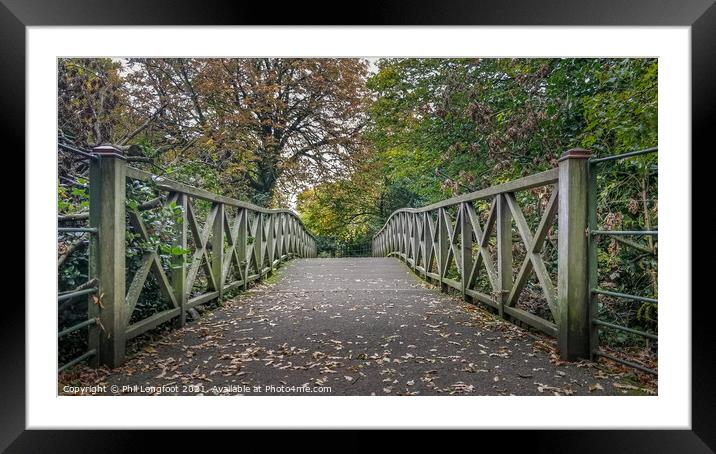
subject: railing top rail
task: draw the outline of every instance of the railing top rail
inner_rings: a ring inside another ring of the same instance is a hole
[[[557,182],[558,181],[559,169],[555,168],[543,172],[531,175],[515,180],[493,186],[469,193],[454,197],[420,208],[404,208],[393,211],[382,228],[372,237],[375,238],[384,230],[394,215],[402,212],[413,213],[419,213],[431,211],[465,202],[485,199],[493,197],[499,194],[529,189]]]
[[[233,198],[215,194],[209,191],[182,183],[135,168],[127,165],[127,178],[143,181],[151,181],[160,189],[167,191],[173,191],[182,193],[197,198],[208,201],[221,203],[232,206],[249,209],[253,211],[270,214],[271,213],[286,213],[296,218],[296,219],[309,236],[315,240],[315,238],[305,226],[296,212],[290,209],[273,209],[265,208]]]
[[[594,158],[590,159],[590,163],[595,164],[602,162],[621,160],[626,158],[658,152],[658,147],[653,147],[620,154],[607,156],[603,157]]]

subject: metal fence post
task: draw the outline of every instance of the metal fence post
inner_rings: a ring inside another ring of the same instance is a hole
[[[561,358],[568,360],[590,357],[590,346],[588,264],[588,218],[587,214],[588,190],[588,169],[591,152],[583,149],[573,149],[566,152],[559,160],[558,259],[558,342]]]
[[[122,363],[125,355],[125,331],[126,327],[125,300],[125,235],[126,159],[120,150],[110,145],[106,145],[93,148],[94,159],[90,160],[90,184],[89,194],[90,226],[98,229],[97,241],[93,243],[92,256],[96,258],[96,276],[99,283],[98,298],[100,327],[102,331],[99,341],[99,362],[114,368]]]

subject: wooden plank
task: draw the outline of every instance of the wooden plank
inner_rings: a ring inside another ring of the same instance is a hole
[[[461,255],[461,251],[459,250],[457,236],[461,226],[462,212],[458,205],[458,207],[455,220],[453,225],[446,209],[444,212],[447,217],[448,222],[451,227],[448,231],[450,239],[450,247],[449,256],[455,260],[455,264],[461,276],[465,273],[462,268],[462,264],[460,259]],[[448,261],[450,261],[449,257]]]
[[[152,262],[151,270],[155,276],[157,280],[159,285],[160,291],[169,302],[175,307],[179,307],[178,302],[174,295],[173,291],[172,286],[169,281],[163,268],[158,254],[155,252]]]
[[[181,309],[177,307],[161,312],[157,313],[138,322],[127,327],[126,332],[126,339],[131,339],[158,326],[163,323],[170,320],[176,316],[180,315]]]
[[[91,256],[96,259],[94,272],[99,284],[98,294],[104,307],[99,309],[100,322],[103,332],[99,337],[98,361],[110,367],[116,367],[123,362],[125,354],[125,311],[126,307],[125,256],[126,226],[125,222],[126,178],[127,170],[126,161],[120,157],[122,152],[115,149],[111,154],[97,154],[97,159],[90,159],[89,194],[90,227],[98,230],[97,241],[89,243],[92,248]]]
[[[255,222],[256,226],[256,232],[253,245],[254,247],[254,253],[255,265],[257,273],[261,276],[264,274],[262,272],[264,260],[264,255],[263,253],[265,244],[264,233],[264,213],[255,213],[256,218]]]
[[[553,337],[557,337],[558,333],[557,325],[528,312],[515,307],[506,307],[503,308],[505,313]]]
[[[441,289],[446,290],[442,285],[447,271],[447,266],[450,248],[449,241],[448,230],[446,222],[446,215],[443,208],[438,209],[438,248],[439,252],[438,256],[439,260],[439,266],[438,270],[440,275]]]
[[[250,245],[247,244],[247,251],[246,260],[245,275],[249,275],[252,268],[257,274],[260,270],[257,261],[257,249],[256,245],[259,228],[260,219],[258,214],[254,212],[254,217],[249,228],[250,235],[253,239],[253,243]]]
[[[500,305],[499,310],[500,317],[504,315],[504,308],[507,304],[509,295],[513,286],[513,282],[512,223],[512,217],[504,194],[496,196],[497,212],[497,219],[496,223],[497,235],[497,242],[498,280],[497,278]]]
[[[405,208],[394,211],[379,232],[383,230],[393,216],[403,213],[414,213],[434,210],[447,207],[461,203],[493,198],[498,195],[543,186],[557,182],[559,178],[559,169],[555,168],[550,170],[532,175],[477,191],[448,199],[423,207],[415,209],[411,208]]]
[[[185,307],[187,299],[186,296],[186,284],[187,262],[186,254],[172,256],[172,270],[171,275],[172,289],[176,300],[181,310],[178,322],[178,326],[184,326],[186,322],[186,316]],[[173,237],[172,246],[180,247],[185,250],[188,248],[187,241],[188,228],[187,211],[187,206],[188,198],[185,194],[179,193],[173,193],[175,204],[182,209],[182,221]]]
[[[418,214],[415,213],[410,215],[411,221],[411,231],[412,248],[414,260],[414,267],[417,267],[420,263],[420,234],[421,230],[418,219]]]
[[[247,208],[256,212],[267,213],[286,213],[295,217],[301,223],[297,213],[289,209],[270,209],[262,207],[246,202],[212,193],[209,191],[182,183],[160,176],[154,175],[149,172],[147,172],[127,165],[126,178],[142,181],[153,182],[158,189],[170,192],[177,192],[185,194],[195,198],[242,208]]]
[[[229,245],[226,249],[224,253],[222,272],[222,283],[225,283],[227,279],[232,266],[236,266],[238,270],[240,270],[240,260],[237,260],[236,248],[237,250],[239,224],[241,215],[241,211],[237,209],[237,213],[233,225],[229,221],[229,217],[228,212],[225,211],[225,220],[224,229],[226,238]],[[241,276],[241,272],[239,271],[239,276]]]
[[[558,312],[556,317],[559,327],[558,343],[561,357],[568,360],[590,357],[590,337],[591,327],[589,321],[589,275],[588,242],[586,232],[588,225],[587,213],[589,152],[585,150],[568,150],[559,161],[559,195],[558,242]]]
[[[244,280],[236,280],[224,286],[223,291],[225,293],[229,292],[233,290],[241,287],[245,284]]]
[[[490,295],[485,294],[479,291],[472,289],[466,289],[466,294],[476,300],[495,308],[499,308],[499,303],[493,299]]]
[[[213,222],[211,225],[212,230],[211,241],[211,249],[212,247],[210,272],[212,279],[210,279],[210,288],[219,292],[219,300],[221,300],[223,293],[223,270],[224,248],[224,230],[225,208],[223,203],[216,203],[212,208],[215,212]],[[209,228],[209,223],[204,227]]]
[[[532,262],[528,254],[523,261],[519,271],[510,291],[505,304],[508,306],[515,306],[520,295],[524,288],[533,269]]]
[[[432,217],[432,213],[426,211],[425,216],[425,242],[426,246],[425,253],[425,264],[426,274],[432,270],[432,266],[435,259],[435,252],[438,248],[436,235],[437,231]]]
[[[445,278],[443,278],[443,283],[449,286],[454,288],[459,291],[462,291],[462,283],[453,279]]]
[[[188,202],[187,207],[187,216],[192,233],[195,249],[187,276],[186,289],[187,294],[191,291],[200,266],[203,266],[209,282],[210,287],[215,288],[215,284],[209,258],[206,249],[208,238],[215,220],[217,212],[216,205],[209,210],[205,224],[203,229],[200,228],[195,216],[192,204]]]
[[[266,227],[267,237],[266,241],[267,253],[267,258],[269,266],[273,269],[273,265],[275,254],[275,248],[276,242],[275,233],[275,215],[270,214],[266,216],[268,221]]]
[[[469,287],[470,281],[470,277],[473,267],[472,245],[473,235],[472,223],[467,212],[469,202],[460,203],[459,212],[459,220],[461,240],[460,243],[460,259],[462,272],[461,273],[462,292],[465,299],[469,298],[465,291]]]
[[[220,292],[216,291],[212,291],[193,297],[187,301],[187,308],[191,308],[201,304],[205,303],[214,299],[218,298]]]
[[[541,218],[540,223],[537,228],[530,250],[534,253],[540,253],[543,251],[544,241],[547,235],[556,215],[558,206],[557,201],[559,192],[557,187],[554,187],[552,193]]]
[[[129,322],[150,270],[155,256],[156,256],[156,252],[152,251],[153,252],[146,252],[143,256],[139,267],[135,273],[126,295],[125,300],[126,309],[125,314],[125,324]]]
[[[520,208],[512,194],[504,194],[516,224],[519,232],[527,249],[525,260],[531,262],[532,268],[540,283],[547,303],[556,320],[558,316],[556,306],[556,291],[542,259],[541,255],[531,251],[535,248],[534,239],[529,229],[529,227]],[[541,226],[545,229],[545,223]],[[584,231],[586,233],[586,226]]]
[[[496,203],[493,202],[488,217],[484,232],[480,226],[479,219],[472,204],[469,203],[465,204],[467,213],[474,231],[478,244],[478,253],[470,273],[468,281],[467,288],[472,288],[477,278],[480,264],[484,264],[488,278],[493,291],[497,291],[497,276],[487,243],[492,229],[495,224],[496,212]]]

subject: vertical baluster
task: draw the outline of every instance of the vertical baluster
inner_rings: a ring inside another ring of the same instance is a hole
[[[274,268],[275,248],[275,213],[270,213],[266,215],[268,219],[267,224],[267,253],[269,269],[266,276],[272,276]]]
[[[245,208],[239,208],[239,224],[236,242],[237,252],[239,259],[242,261],[240,267],[243,272],[242,278],[243,280],[243,289],[248,289],[249,261],[247,258],[248,224],[248,220],[249,210]]]
[[[186,322],[186,315],[185,308],[187,300],[186,288],[187,256],[185,253],[180,255],[172,255],[171,268],[171,280],[174,296],[181,310],[177,323],[180,326],[184,326]],[[187,211],[188,197],[182,193],[175,193],[171,195],[174,199],[177,207],[181,208],[181,223],[177,225],[172,245],[187,250],[187,232],[188,226]]]
[[[431,241],[430,230],[428,220],[429,213],[425,211],[422,215],[422,223],[423,221],[422,230],[423,240],[422,247],[423,261],[424,271],[423,275],[424,279],[428,280],[427,274],[429,271],[431,259]]]
[[[439,257],[439,269],[441,290],[447,293],[447,286],[444,281],[445,276],[448,268],[447,260],[448,256],[448,251],[451,246],[448,235],[448,227],[446,223],[446,214],[444,208],[438,208],[438,235]]]
[[[471,202],[460,203],[459,209],[460,213],[461,253],[460,259],[462,271],[461,276],[461,283],[463,298],[467,301],[471,301],[471,298],[466,294],[469,284],[470,273],[472,269],[473,259],[472,254],[473,230],[466,204]]]
[[[263,262],[263,253],[262,249],[263,239],[263,214],[260,212],[256,212],[257,220],[257,226],[256,235],[254,239],[254,248],[256,264],[256,267],[258,271],[258,279],[256,280],[261,280],[262,276]]]
[[[219,292],[218,301],[222,301],[224,284],[223,277],[224,240],[224,221],[225,209],[223,203],[216,203],[216,214],[213,225],[211,241],[212,252],[211,253],[211,270],[217,288],[213,289]]]
[[[417,217],[419,216],[415,213],[410,213],[411,224],[412,228],[412,237],[413,269],[416,270],[419,265],[419,246],[420,236],[418,230],[418,222]]]
[[[498,284],[499,293],[497,297],[499,315],[504,317],[504,307],[506,303],[513,284],[512,224],[512,216],[506,199],[503,194],[496,195],[497,201],[497,221],[496,225],[497,237]]]

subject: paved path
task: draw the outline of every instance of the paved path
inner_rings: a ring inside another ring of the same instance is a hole
[[[455,297],[448,296],[425,284],[397,259],[387,258],[295,259],[280,269],[274,283],[260,285],[227,302],[225,306],[147,346],[106,379],[106,384],[122,386],[166,387],[159,394],[334,395],[536,395],[569,394],[580,395],[623,394],[623,388],[614,387],[612,378],[589,363],[558,363],[550,339],[531,334]],[[124,394],[147,394],[147,389],[124,389]]]

